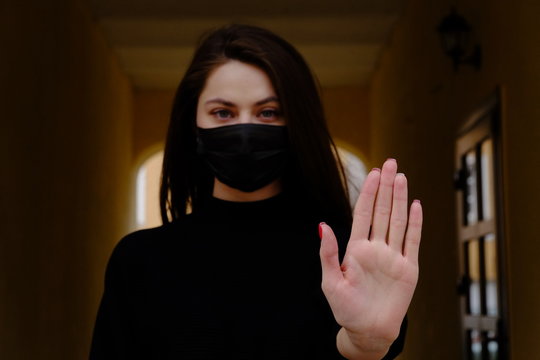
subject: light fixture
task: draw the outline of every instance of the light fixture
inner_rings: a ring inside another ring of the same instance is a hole
[[[472,47],[470,46],[472,29],[466,19],[457,13],[454,7],[449,15],[443,18],[437,29],[439,33],[443,49],[447,56],[451,58],[453,62],[454,70],[457,71],[460,65],[471,65],[477,70],[481,68],[482,55],[480,45],[477,44]]]

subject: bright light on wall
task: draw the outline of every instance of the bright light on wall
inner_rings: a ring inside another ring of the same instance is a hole
[[[162,224],[159,206],[159,188],[163,157],[163,151],[159,151],[147,159],[140,168],[137,175],[136,194],[136,225],[137,229],[147,228],[159,226]],[[366,169],[364,164],[357,156],[341,147],[338,147],[338,152],[344,166],[348,189],[351,201],[351,207],[355,204],[362,184],[366,176]]]
[[[353,208],[355,204],[360,192],[363,183],[367,175],[366,168],[363,162],[356,155],[349,151],[343,148],[338,146],[337,148],[339,156],[342,162],[344,169],[347,182],[347,186],[349,194],[351,206]]]
[[[140,169],[137,175],[136,206],[136,221],[137,227],[141,226],[145,223],[146,215],[146,191],[147,181],[146,182],[147,173],[146,162]]]
[[[138,229],[154,227],[162,225],[159,206],[159,189],[161,172],[163,157],[163,151],[159,151],[147,159],[140,168],[137,175],[136,194],[136,226]]]

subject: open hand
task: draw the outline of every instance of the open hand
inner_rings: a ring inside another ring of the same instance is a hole
[[[368,174],[355,207],[351,235],[342,264],[339,263],[337,242],[331,227],[323,223],[320,225],[321,243],[320,253],[322,266],[322,289],[330,305],[336,320],[342,327],[337,340],[339,351],[348,358],[363,358],[359,354],[368,354],[364,358],[379,358],[387,352],[389,347],[399,334],[400,326],[406,313],[418,280],[418,254],[421,235],[422,219],[422,209],[419,201],[413,201],[408,216],[407,180],[404,174],[397,174],[397,163],[393,158],[384,163],[382,170],[374,169]]]

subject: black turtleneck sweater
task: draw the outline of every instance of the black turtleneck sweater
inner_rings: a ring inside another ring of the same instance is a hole
[[[239,203],[210,198],[199,212],[164,226],[132,233],[121,240],[113,252],[106,271],[105,288],[95,326],[90,359],[160,359],[342,359],[336,348],[336,334],[339,329],[321,289],[321,269],[319,254],[318,220],[308,220],[300,216],[300,209],[292,205],[283,194],[263,201]],[[394,358],[402,349],[403,331],[385,359]],[[346,236],[341,236],[340,249],[346,247]]]

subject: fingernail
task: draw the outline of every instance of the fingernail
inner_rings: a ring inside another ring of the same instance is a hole
[[[396,161],[396,159],[394,158],[388,158],[387,161]]]
[[[323,225],[327,224],[325,222],[321,222],[319,225],[319,229],[318,227],[319,232],[319,236],[322,240],[322,231],[323,233],[322,225]]]
[[[405,176],[405,174],[403,173],[397,173],[396,176]]]
[[[373,168],[372,171],[376,171],[380,172],[381,171],[380,168]]]
[[[412,202],[415,203],[416,203],[420,205],[421,203],[421,201],[417,199],[416,199]]]

